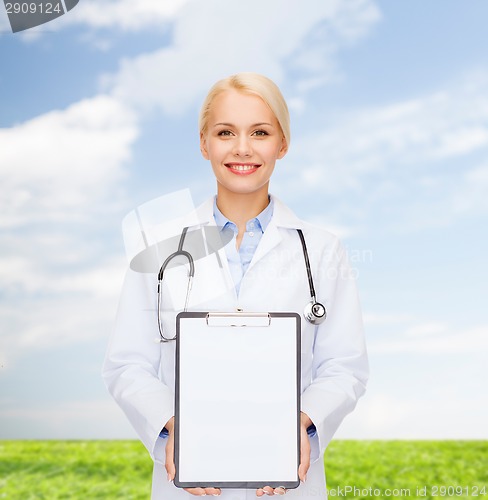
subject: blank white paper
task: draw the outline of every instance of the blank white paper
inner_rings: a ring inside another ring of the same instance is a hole
[[[298,424],[299,412],[298,389],[299,360],[296,316],[284,317],[272,317],[270,326],[232,327],[208,326],[205,317],[180,318],[177,419],[179,425],[177,460],[178,482],[199,482],[203,484],[248,483],[292,482],[297,480],[298,456]]]

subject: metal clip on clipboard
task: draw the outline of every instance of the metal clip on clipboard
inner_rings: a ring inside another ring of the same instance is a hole
[[[209,312],[206,317],[207,326],[218,327],[269,327],[271,323],[271,315],[268,313],[247,313],[239,312],[240,313],[215,312],[217,313]]]

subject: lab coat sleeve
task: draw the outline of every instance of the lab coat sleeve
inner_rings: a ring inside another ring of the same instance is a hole
[[[156,281],[149,280],[154,275],[146,275],[129,270],[126,275],[119,303],[115,327],[108,345],[102,371],[103,378],[110,393],[124,412],[154,460],[161,463],[164,459],[164,440],[160,439],[159,435],[165,424],[174,414],[174,396],[172,390],[159,379],[160,355],[160,344],[154,342],[159,336],[155,308],[156,303],[155,294],[151,289],[151,282],[155,287]]]
[[[317,298],[325,304],[327,311],[327,318],[324,323],[315,327],[315,334],[313,350],[312,381],[302,394],[301,409],[310,417],[316,428],[316,436],[311,438],[312,450],[311,460],[314,461],[322,457],[325,450],[344,417],[354,409],[358,399],[365,391],[368,375],[368,365],[360,307],[353,270],[350,266],[345,252],[339,242],[335,241],[331,249],[325,252],[319,266],[319,287],[316,286]]]

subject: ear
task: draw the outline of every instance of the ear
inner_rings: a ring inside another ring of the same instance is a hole
[[[205,158],[203,159],[209,160],[205,135],[202,133],[200,133],[200,148],[202,155]]]
[[[277,157],[278,159],[282,159],[286,154],[288,150],[288,147],[287,142],[285,137],[283,137],[282,140],[282,144]]]

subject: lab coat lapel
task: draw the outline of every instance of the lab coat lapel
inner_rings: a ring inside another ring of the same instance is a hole
[[[192,213],[187,216],[185,226],[195,227],[198,226],[217,226],[213,213],[214,203],[214,197],[211,197],[198,206]],[[224,245],[219,247],[218,253],[225,277],[227,291],[229,299],[234,303],[237,299],[236,291],[226,254]]]
[[[303,223],[286,205],[273,195],[270,195],[274,203],[273,216],[258,246],[248,269],[250,269],[283,241],[283,237],[280,231],[282,229],[295,229],[303,228]],[[213,215],[213,202],[214,198],[212,197],[196,208],[189,219],[189,221],[194,221],[197,219],[200,225],[216,225]],[[222,259],[223,265],[228,277],[231,279],[231,275],[224,248],[222,248],[219,253]],[[195,224],[190,222],[189,225]]]
[[[302,228],[303,224],[301,220],[284,204],[279,199],[272,195],[271,196],[274,203],[273,215],[269,224],[265,231],[261,240],[256,250],[252,260],[249,266],[249,270],[272,250],[280,244],[283,238],[279,228],[292,229]]]
[[[262,238],[257,247],[254,255],[249,266],[248,270],[250,269],[265,256],[282,241],[282,236],[277,226],[271,220],[270,222],[262,237]]]

